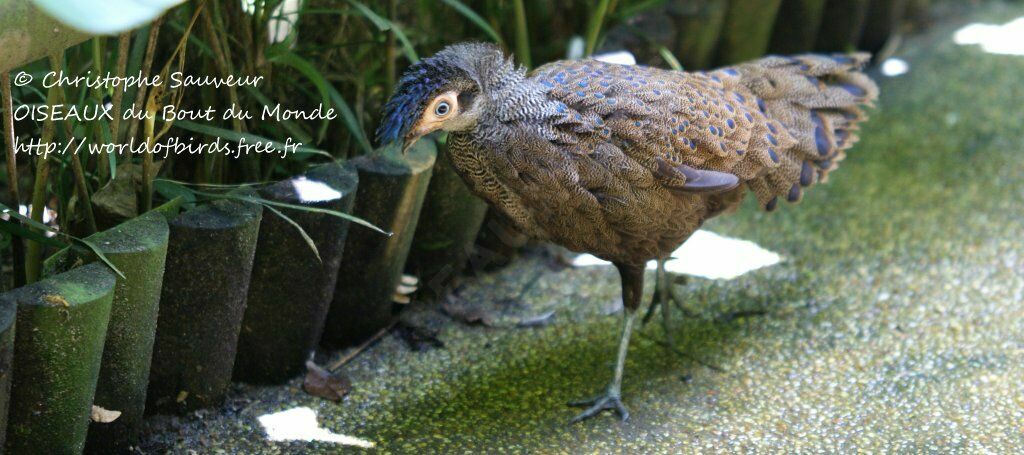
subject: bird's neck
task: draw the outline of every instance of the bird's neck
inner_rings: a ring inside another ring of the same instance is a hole
[[[516,128],[532,124],[542,123],[550,117],[556,115],[560,103],[549,98],[544,87],[532,78],[527,77],[525,68],[517,66],[509,60],[500,60],[481,67],[477,75],[482,94],[487,98],[487,109],[481,127],[498,127]]]

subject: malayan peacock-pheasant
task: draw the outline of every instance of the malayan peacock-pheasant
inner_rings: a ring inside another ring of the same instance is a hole
[[[491,44],[455,44],[407,69],[386,108],[377,138],[383,143],[403,141],[405,147],[434,130],[449,131],[448,150],[452,163],[474,193],[489,202],[500,214],[526,234],[613,262],[620,274],[626,315],[613,380],[603,395],[580,404],[590,407],[573,421],[591,417],[608,408],[629,417],[620,399],[621,376],[636,311],[641,302],[646,261],[666,258],[709,218],[737,206],[749,189],[765,209],[774,210],[780,199],[797,203],[806,188],[825,180],[857,138],[858,123],[866,118],[861,108],[877,97],[877,86],[859,70],[869,60],[867,54],[770,57],[709,72],[693,73],[605,63],[594,60],[553,62],[528,73]]]

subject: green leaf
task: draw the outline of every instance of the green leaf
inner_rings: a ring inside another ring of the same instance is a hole
[[[446,4],[453,8],[488,35],[499,45],[503,45],[503,41],[500,35],[491,27],[489,23],[474,11],[459,0],[441,0]]]
[[[374,230],[390,237],[393,233],[385,231],[369,222],[357,217],[339,211],[317,207],[292,204],[269,200],[258,196],[244,195],[229,193],[215,193],[189,188],[181,182],[165,179],[158,179],[166,184],[176,186],[180,189],[175,191],[185,191],[214,200],[219,199],[229,199],[263,205],[268,205],[276,207],[292,209],[305,212],[321,213],[347,220]],[[218,185],[219,188],[231,188],[231,185]],[[235,187],[243,187],[251,185],[243,184]]]
[[[73,241],[73,242],[81,247],[83,247],[91,252],[95,255],[118,275],[122,278],[126,277],[103,253],[99,247],[87,240],[69,236]]]
[[[261,204],[264,208],[269,210],[293,226],[299,233],[317,258],[318,262],[322,263],[321,257],[313,239],[308,234],[298,223],[280,211],[269,205]]]
[[[111,35],[130,30],[154,20],[167,10],[183,2],[182,0],[31,0],[38,8],[70,27],[95,35]]]
[[[419,61],[418,55],[408,39],[400,27],[393,22],[379,15],[362,3],[356,0],[348,0],[348,3],[352,5],[360,14],[366,18],[380,31],[392,31],[395,35],[402,45],[403,52],[410,61],[410,62],[415,63]]]
[[[659,52],[661,56],[671,68],[677,71],[683,71],[683,67],[670,50],[663,46],[660,46]]]
[[[305,143],[313,143],[313,138],[299,127],[297,123],[292,120],[286,119],[280,122],[281,124],[297,141]],[[257,88],[250,85],[245,85],[244,87],[257,101],[263,105],[269,105],[276,104],[267,97]]]
[[[27,229],[19,223],[13,220],[0,220],[0,230],[55,248],[64,248],[70,246],[54,237],[47,236],[44,232],[50,232],[70,239],[72,245],[87,249],[94,254],[118,275],[124,279],[123,273],[115,266],[108,259],[97,246],[86,240],[56,230],[46,225],[26,217],[4,205],[0,203],[0,212],[40,230]]]
[[[10,219],[4,220],[0,218],[0,230],[14,236],[20,237],[32,241],[48,246],[56,248],[64,248],[68,246],[67,244],[54,237],[51,237],[40,231],[26,228],[17,221]]]

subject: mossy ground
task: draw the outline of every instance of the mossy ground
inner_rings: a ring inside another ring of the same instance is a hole
[[[428,310],[419,319],[438,326],[446,348],[412,353],[396,337],[388,337],[346,367],[355,389],[340,405],[303,394],[298,380],[278,388],[238,388],[227,407],[173,422],[156,420],[148,445],[179,450],[273,453],[336,452],[339,447],[328,443],[267,442],[256,417],[302,405],[316,409],[323,428],[374,441],[381,452],[428,453],[467,452],[694,452],[703,450],[810,451],[986,451],[1012,453],[1024,449],[1024,235],[1024,139],[1020,101],[1024,99],[1024,57],[994,55],[952,43],[952,32],[966,20],[1001,24],[1024,14],[1024,7],[995,4],[910,40],[898,55],[912,65],[908,75],[881,79],[882,97],[857,146],[828,184],[810,190],[802,203],[767,215],[749,203],[740,213],[712,222],[710,230],[754,241],[787,257],[784,263],[729,281],[690,280],[688,306],[701,317],[674,320],[678,349],[724,369],[722,373],[668,353],[653,341],[664,336],[656,323],[641,329],[631,346],[623,393],[633,417],[625,424],[607,415],[571,427],[565,423],[577,411],[564,402],[597,393],[608,379],[620,317],[606,314],[620,296],[617,275],[610,267],[546,271],[513,311],[524,315],[556,310],[555,323],[541,328],[466,327]],[[504,299],[514,298],[546,260],[530,256],[497,273],[469,280],[460,297],[493,309]],[[764,316],[722,318],[738,310],[764,310]]]

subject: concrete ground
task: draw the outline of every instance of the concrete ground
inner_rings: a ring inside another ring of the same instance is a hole
[[[969,21],[1000,24],[1024,15],[1024,5],[993,4],[908,40],[896,56],[909,63],[909,73],[896,77],[878,76],[883,94],[861,140],[828,184],[810,190],[802,203],[765,214],[749,203],[740,213],[709,223],[708,230],[752,241],[785,257],[785,262],[729,280],[693,279],[683,290],[694,318],[678,315],[672,320],[679,357],[656,344],[665,336],[657,323],[642,328],[631,344],[622,395],[633,416],[624,423],[608,414],[570,427],[567,422],[577,411],[564,403],[599,392],[608,379],[619,327],[617,274],[609,266],[550,270],[544,257],[527,257],[496,273],[468,280],[459,297],[496,315],[496,327],[466,326],[428,309],[414,315],[419,322],[437,328],[446,347],[413,352],[398,337],[390,335],[346,366],[354,388],[344,402],[332,403],[303,393],[299,379],[284,387],[237,387],[226,407],[179,418],[154,419],[144,449],[156,451],[215,453],[328,453],[363,450],[333,442],[269,441],[258,417],[303,406],[315,411],[323,435],[344,434],[392,453],[567,452],[969,452],[1019,453],[1024,450],[1024,103],[1024,56],[988,54],[979,46],[954,44],[953,32]],[[552,324],[531,328],[514,328],[515,316],[540,314],[555,311]],[[514,300],[537,270],[545,271],[516,304]]]

